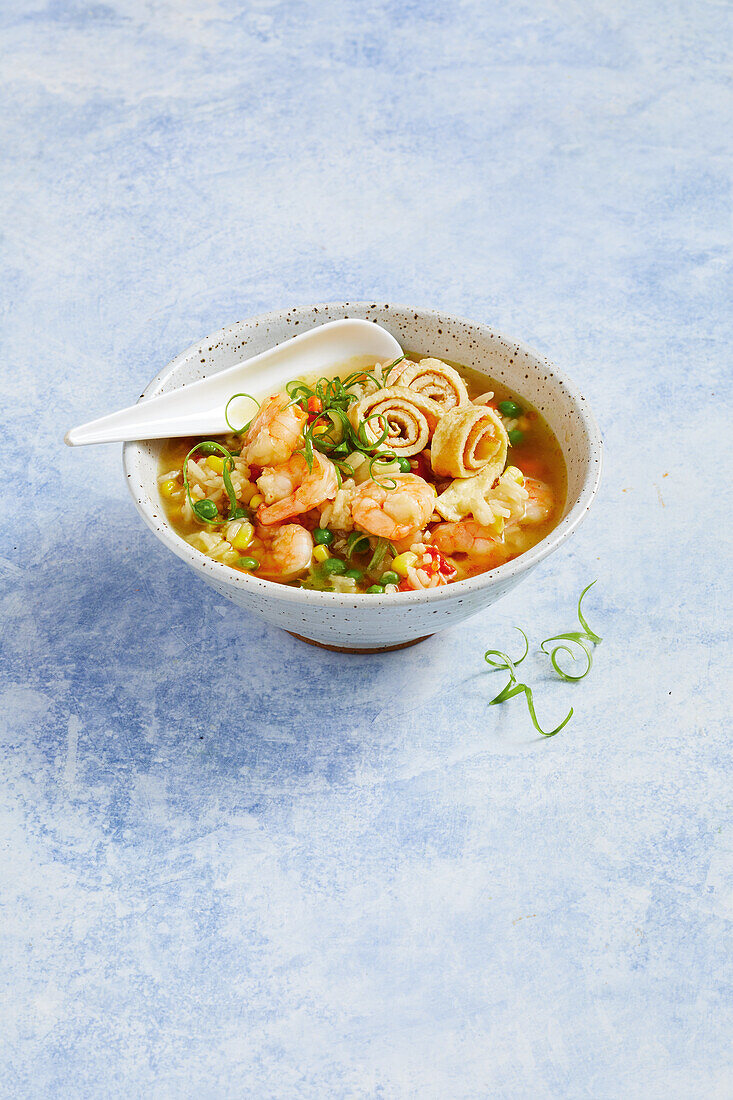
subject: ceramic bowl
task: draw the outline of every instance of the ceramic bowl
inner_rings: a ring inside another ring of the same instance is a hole
[[[122,454],[127,481],[140,515],[161,542],[226,599],[311,643],[351,651],[369,651],[408,645],[458,623],[493,603],[531,573],[537,564],[560,547],[586,516],[600,481],[602,447],[598,429],[584,398],[553,364],[521,342],[503,336],[489,326],[433,311],[395,305],[345,302],[281,310],[230,325],[181,353],[158,374],[141,396],[150,398],[226,368],[309,328],[343,317],[365,318],[382,324],[410,352],[449,359],[466,365],[500,380],[542,412],[562,447],[567,468],[568,490],[564,515],[555,529],[532,549],[508,563],[482,575],[425,592],[387,595],[348,595],[297,589],[237,572],[190,547],[167,522],[156,484],[161,441],[127,443]]]

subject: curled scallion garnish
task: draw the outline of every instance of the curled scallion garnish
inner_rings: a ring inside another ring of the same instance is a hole
[[[529,651],[529,645],[527,637],[523,630],[515,628],[521,633],[525,643],[525,649],[521,657],[514,661],[504,652],[496,650],[487,650],[484,656],[485,661],[496,670],[508,671],[510,679],[500,693],[490,701],[490,705],[502,703],[519,694],[524,694],[527,702],[528,710],[534,727],[543,737],[550,737],[560,732],[569,721],[573,714],[572,706],[565,718],[553,731],[546,731],[541,728],[538,722],[534,705],[532,690],[524,683],[518,682],[516,671],[517,666],[522,663]]]
[[[231,423],[228,416],[228,411],[229,407],[234,400],[240,397],[244,397],[252,401],[257,405],[258,409],[261,407],[259,402],[250,394],[242,392],[232,395],[228,400],[226,404],[224,413],[226,422],[233,434],[240,435],[247,431],[252,422],[252,418],[240,428],[235,428]]]
[[[383,388],[384,382],[375,376],[375,374],[366,370],[362,370],[353,372],[343,380],[343,386],[348,392],[353,386],[363,384],[370,381],[376,385],[378,389]],[[348,395],[354,400],[358,399],[357,393]]]
[[[381,465],[390,466],[397,460],[397,456],[391,453],[381,452],[370,457],[368,468],[368,476],[372,480],[381,488],[391,491],[397,488],[397,482],[394,477],[389,475],[384,471],[379,471],[379,477],[374,469],[375,465]],[[384,476],[384,480],[380,480],[380,476]]]
[[[588,590],[596,583],[595,579],[581,592],[577,607],[577,617],[583,629],[579,631],[565,632],[546,639],[541,643],[541,649],[550,658],[553,668],[561,678],[569,682],[576,682],[584,678],[589,672],[592,666],[592,648],[599,644],[602,640],[589,626],[583,615],[581,607],[583,599]],[[561,668],[558,662],[559,653],[566,653],[572,660],[578,660],[581,653],[586,657],[586,667],[578,676],[568,672]],[[580,648],[574,651],[564,642],[568,642]],[[545,648],[556,642],[560,643],[551,649]]]
[[[286,392],[291,399],[297,401],[302,397],[306,399],[314,394],[312,388],[305,383],[298,380],[292,380],[286,383],[285,388]]]
[[[369,537],[363,533],[358,531],[354,531],[348,537],[346,541],[347,554],[350,559],[356,554],[365,554],[370,548],[370,544]]]
[[[354,452],[359,452],[370,459],[370,477],[375,463],[383,461],[388,453],[377,453],[389,434],[389,423],[382,413],[374,414],[355,428],[347,415],[345,398],[336,390],[327,388],[328,379],[317,382],[316,391],[302,383],[288,383],[288,393],[296,396],[295,404],[306,403],[312,397],[316,397],[323,407],[303,428],[303,445],[299,452],[305,459],[309,472],[313,470],[314,454],[316,450],[330,458],[337,468],[337,479],[341,484],[341,478],[353,476],[353,467],[344,460]],[[376,439],[370,440],[366,433],[365,424],[372,419],[378,423],[380,432]],[[396,483],[380,484],[387,489],[396,489]],[[336,404],[325,404],[334,400]]]
[[[188,453],[183,461],[183,479],[186,498],[195,517],[201,522],[211,526],[215,526],[234,519],[245,518],[247,514],[243,508],[237,504],[236,497],[230,475],[234,467],[234,457],[230,451],[214,441],[204,441],[195,445]],[[229,502],[229,514],[225,517],[221,517],[216,503],[207,498],[194,502],[191,496],[188,475],[188,460],[198,451],[208,456],[219,453],[224,456],[222,471],[222,478]]]

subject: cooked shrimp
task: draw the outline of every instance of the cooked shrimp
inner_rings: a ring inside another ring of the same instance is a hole
[[[354,489],[351,504],[352,516],[355,526],[368,533],[393,541],[397,541],[417,532],[427,523],[432,514],[436,497],[433,487],[416,474],[396,474],[389,479],[397,483],[394,489],[384,488],[372,480],[365,481]]]
[[[411,364],[409,360],[403,357],[390,371],[385,380],[386,385],[390,387],[399,385],[399,379],[406,369]],[[389,366],[391,361],[388,361],[381,364],[382,373]]]
[[[290,399],[284,394],[273,394],[264,401],[244,437],[244,444],[242,454],[248,464],[261,467],[283,463],[287,461],[299,445],[302,428],[308,417],[298,406],[290,405]]]
[[[525,487],[530,495],[526,503],[524,517],[518,521],[523,524],[532,525],[541,524],[547,522],[554,508],[554,498],[552,490],[546,483],[534,478],[525,478]]]
[[[313,541],[310,532],[298,524],[286,524],[274,530],[258,525],[248,551],[261,565],[256,575],[282,580],[296,576],[306,570],[312,561]]]
[[[305,457],[301,454],[294,454],[287,462],[264,469],[256,484],[267,502],[259,507],[257,517],[260,524],[269,525],[279,523],[321,505],[326,501],[335,497],[337,489],[337,479],[335,465],[321,453],[313,451],[313,468],[309,471]]]
[[[440,523],[431,530],[431,539],[441,552],[449,555],[458,553],[467,554],[487,560],[502,557],[503,552],[502,547],[491,528],[479,524],[475,519],[470,518],[454,522]]]

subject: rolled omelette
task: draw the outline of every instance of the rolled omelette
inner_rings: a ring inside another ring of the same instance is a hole
[[[500,476],[506,463],[508,444],[508,436],[500,418],[490,407],[469,405],[452,408],[442,417],[435,431],[431,446],[431,462],[433,470],[437,475],[458,478],[469,478],[487,467],[495,471],[493,478]]]
[[[469,404],[468,394],[464,381],[453,367],[435,358],[428,358],[416,363],[405,360],[395,365],[387,378],[387,385],[406,387],[433,400],[446,412],[455,407]]]
[[[383,435],[384,425],[377,419],[380,415],[386,420],[387,434],[381,446],[399,457],[409,457],[417,454],[427,447],[442,414],[440,406],[429,398],[403,386],[394,386],[381,389],[375,393],[364,396],[349,410],[349,416],[355,431],[362,425],[368,440],[373,443]]]

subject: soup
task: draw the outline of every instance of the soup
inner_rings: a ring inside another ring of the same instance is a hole
[[[168,440],[161,453],[159,484],[168,520],[179,535],[200,552],[236,570],[292,586],[331,592],[381,594],[425,590],[456,582],[495,568],[531,548],[549,533],[562,516],[566,490],[565,466],[559,446],[543,417],[523,399],[479,373],[448,362],[408,355],[327,378],[297,379],[253,408],[251,422],[216,440]]]

